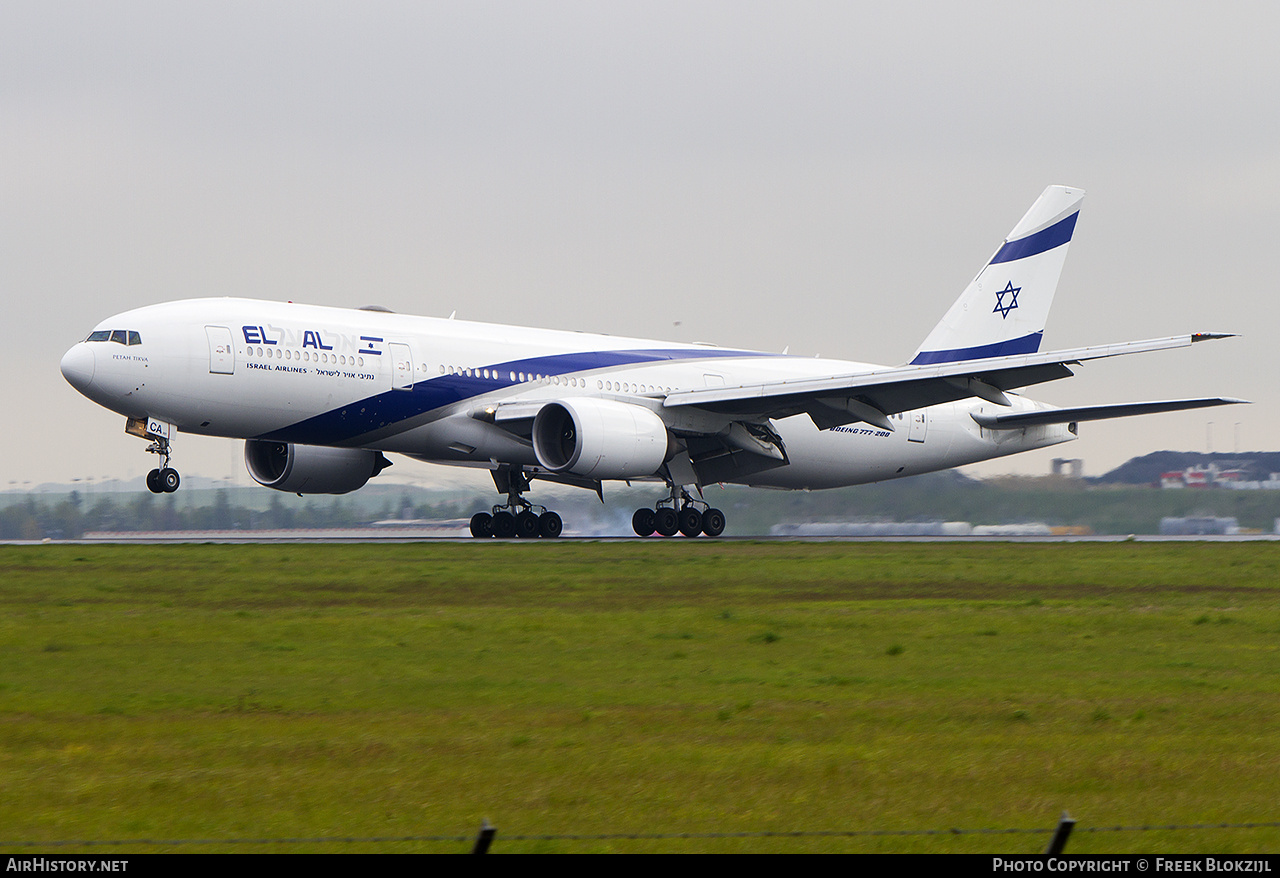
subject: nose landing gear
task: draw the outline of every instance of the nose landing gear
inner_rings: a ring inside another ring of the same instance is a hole
[[[157,419],[137,418],[128,418],[125,429],[126,433],[152,441],[146,450],[159,456],[159,466],[151,470],[146,477],[147,488],[153,493],[174,493],[178,488],[181,481],[179,473],[170,464],[172,452],[170,438],[175,428],[170,424]]]
[[[171,448],[168,438],[157,438],[146,451],[159,455],[160,466],[151,470],[146,477],[146,484],[151,493],[173,493],[179,488],[181,480],[178,471],[170,466]]]

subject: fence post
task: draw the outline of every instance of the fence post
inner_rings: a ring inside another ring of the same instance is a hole
[[[483,820],[481,828],[471,854],[483,854],[487,853],[496,833],[496,827],[492,826],[487,819]]]
[[[1056,856],[1061,854],[1076,822],[1073,818],[1069,817],[1065,810],[1045,852],[1045,856]]]

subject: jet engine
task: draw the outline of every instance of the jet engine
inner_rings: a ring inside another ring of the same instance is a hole
[[[246,441],[245,460],[247,468],[253,479],[263,486],[282,491],[301,494],[341,494],[356,490],[391,463],[377,450],[309,446],[265,440],[251,439]]]
[[[532,435],[534,451],[540,466],[552,472],[564,472],[595,479],[623,479],[653,475],[668,456],[669,434],[661,418],[648,408],[616,401],[586,398],[550,402],[539,410],[534,420]]]

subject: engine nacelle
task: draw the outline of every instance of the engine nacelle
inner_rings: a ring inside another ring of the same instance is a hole
[[[661,418],[648,408],[611,400],[583,398],[546,403],[538,412],[534,420],[532,436],[534,451],[540,466],[552,472],[567,472],[594,479],[624,479],[651,475],[663,464],[668,452],[668,432]]]
[[[251,439],[246,441],[245,460],[249,473],[259,484],[273,489],[300,494],[343,494],[357,489],[391,463],[379,452],[375,450],[297,445],[289,443]]]

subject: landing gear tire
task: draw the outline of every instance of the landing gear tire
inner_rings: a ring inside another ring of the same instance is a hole
[[[146,450],[157,455],[159,466],[149,471],[145,479],[148,490],[155,494],[176,492],[181,482],[179,473],[170,466],[172,451],[171,443],[167,437],[148,432],[144,436],[153,440]],[[141,425],[142,419],[131,418],[126,430],[136,435],[144,435],[133,428]]]
[[[180,487],[180,475],[175,469],[166,467],[159,471],[159,483],[164,493],[173,493]]]
[[[702,515],[702,532],[709,537],[716,537],[722,534],[726,525],[726,519],[724,514],[721,510],[714,508],[708,508]]]
[[[695,507],[687,506],[678,513],[678,529],[686,537],[694,538],[700,535],[703,527],[702,515]]]
[[[677,513],[674,509],[664,507],[657,509],[654,513],[655,531],[665,537],[674,536],[679,530],[679,517]]]
[[[470,520],[470,531],[472,536],[476,538],[488,538],[493,536],[492,516],[488,513],[480,512],[472,516]]]
[[[561,535],[563,524],[560,516],[543,506],[535,505],[524,499],[522,494],[530,488],[530,476],[522,467],[512,464],[503,464],[491,471],[496,489],[507,497],[507,503],[491,507],[490,513],[477,513],[471,520],[472,536],[485,537],[535,539],[540,537],[555,538]]]
[[[504,539],[513,537],[516,532],[516,518],[508,512],[497,512],[492,518],[492,526],[493,536],[497,538]]]
[[[711,507],[704,499],[692,497],[684,487],[670,480],[666,483],[671,495],[659,501],[653,509],[637,509],[633,515],[632,523],[633,529],[639,536],[646,537],[655,532],[665,537],[680,533],[689,538],[695,538],[703,534],[709,537],[716,537],[722,534],[726,526],[726,516],[721,510]]]
[[[633,530],[639,537],[649,537],[655,532],[656,528],[655,511],[644,507],[636,510],[633,515],[632,524]]]
[[[520,538],[537,538],[540,533],[540,520],[538,514],[529,510],[524,510],[517,515],[515,521],[515,535]]]
[[[552,511],[547,511],[538,517],[538,531],[541,536],[545,538],[556,538],[560,536],[563,528],[562,520],[558,514]]]

